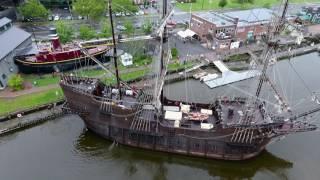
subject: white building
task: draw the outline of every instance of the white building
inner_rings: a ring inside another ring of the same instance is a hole
[[[125,66],[128,66],[133,65],[133,56],[131,54],[125,53],[124,54],[120,56],[122,64]]]

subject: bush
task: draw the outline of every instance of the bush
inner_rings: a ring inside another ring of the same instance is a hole
[[[81,25],[79,29],[79,38],[83,40],[87,40],[95,38],[95,31],[93,29],[86,25]]]
[[[262,6],[265,8],[270,9],[271,8],[271,4],[270,3],[266,3]]]
[[[172,48],[171,51],[172,57],[175,58],[178,56],[178,52],[177,48]]]
[[[23,88],[23,79],[19,74],[15,74],[11,76],[10,77],[8,81],[8,85],[11,89],[15,91],[22,90]]]
[[[218,5],[220,6],[218,7],[224,8],[227,4],[228,3],[227,0],[220,0]]]

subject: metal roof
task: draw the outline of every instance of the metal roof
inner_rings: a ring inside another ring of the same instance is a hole
[[[273,17],[273,11],[269,9],[263,8],[255,8],[257,9],[243,10],[239,11],[235,11],[223,13],[224,15],[233,18],[237,18],[239,19],[238,26],[245,26],[254,24],[259,23],[266,23],[270,21]]]
[[[0,34],[0,60],[1,60],[12,51],[16,48],[27,39],[31,36],[31,34],[27,32],[13,26],[12,27]]]
[[[201,12],[199,13],[195,13],[195,15],[209,22],[214,24],[218,27],[230,26],[235,25],[234,19],[227,17],[222,14],[217,13],[213,12]]]
[[[7,24],[13,22],[11,20],[6,17],[4,17],[0,19],[0,27],[1,27]]]

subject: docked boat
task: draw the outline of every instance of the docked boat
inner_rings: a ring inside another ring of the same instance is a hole
[[[190,156],[228,160],[243,160],[255,157],[261,153],[270,142],[281,139],[289,134],[316,130],[317,126],[306,121],[303,118],[320,111],[319,105],[304,112],[292,111],[287,103],[267,76],[267,71],[270,57],[275,51],[276,45],[269,44],[264,54],[266,61],[258,66],[263,69],[257,83],[250,83],[258,86],[254,87],[254,94],[245,93],[242,97],[207,97],[213,100],[208,103],[201,103],[184,100],[169,100],[163,90],[168,65],[172,56],[163,49],[164,37],[160,28],[159,32],[161,55],[156,65],[147,77],[150,84],[146,87],[133,87],[121,80],[119,75],[116,55],[114,59],[115,75],[117,82],[115,86],[105,84],[97,78],[91,78],[62,75],[60,85],[66,98],[65,110],[79,115],[83,120],[89,130],[104,138],[119,144],[150,150]],[[261,97],[261,91],[266,85],[270,85],[271,91],[279,97],[274,104]],[[110,4],[109,11],[112,25],[112,12]],[[274,111],[274,107],[278,107],[282,112]],[[118,54],[115,46],[113,55]],[[277,20],[280,24],[284,19]],[[101,64],[102,69],[108,69]],[[99,64],[97,60],[91,59]],[[114,31],[112,31],[114,40]]]
[[[20,72],[25,73],[41,73],[62,72],[73,69],[79,67],[83,65],[87,65],[88,59],[89,57],[83,53],[78,45],[70,43],[62,45],[57,34],[55,29],[51,29],[51,33],[50,38],[51,43],[39,44],[37,46],[37,53],[24,55],[15,56],[14,60],[19,69]],[[111,46],[106,44],[101,45],[97,45],[89,46],[83,46],[88,52],[91,55],[102,61],[106,60],[105,59],[104,54],[111,49]]]
[[[218,76],[219,75],[215,73],[213,74],[209,74],[200,78],[200,81],[203,82],[209,81],[217,78]]]
[[[193,77],[194,79],[198,79],[202,77],[207,75],[207,72],[199,72],[201,73],[197,73],[193,75]]]

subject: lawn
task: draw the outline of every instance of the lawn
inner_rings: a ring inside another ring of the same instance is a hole
[[[25,81],[30,83],[37,87],[47,86],[50,85],[54,84],[58,84],[59,80],[60,80],[60,76],[54,76],[51,74],[38,75],[30,74],[23,74],[22,77]],[[104,70],[100,69],[92,69],[88,70],[79,70],[75,72],[69,72],[80,76],[92,77],[96,77],[104,74],[105,72]]]
[[[186,69],[191,67],[195,64],[194,63],[189,61],[184,64],[174,62],[176,63],[170,63],[168,66],[168,71],[175,71],[183,69]]]
[[[192,11],[211,10],[221,9],[222,8],[218,6],[220,0],[196,0],[196,2],[195,3],[178,3],[175,5],[182,10],[186,11],[190,11],[190,6]],[[228,3],[224,8],[246,9],[258,7],[269,7],[277,4],[281,1],[277,0],[255,0],[253,5],[249,3],[241,4],[237,3],[237,0],[228,0]],[[291,0],[288,2],[292,3],[296,3],[315,2],[319,2],[319,0]],[[191,5],[192,4],[192,8]]]
[[[127,73],[121,74],[120,73],[120,77],[122,81],[127,81],[125,82],[137,79],[142,77],[145,76],[145,75],[148,71],[148,69],[143,69],[145,70],[139,70]],[[116,82],[116,78],[114,77],[109,77],[102,80],[102,81],[106,83],[107,84],[115,84]]]
[[[11,112],[15,112],[20,110],[27,109],[37,106],[45,104],[50,103],[63,99],[64,96],[62,90],[59,88],[54,88],[56,89],[52,89],[38,93],[36,93],[20,96],[16,98],[12,99],[0,99],[0,115],[4,115]]]
[[[43,75],[39,76],[41,75],[27,74],[29,75],[22,75],[23,80],[30,83],[34,85],[35,86],[40,87],[58,83],[60,78],[59,76],[53,76],[50,74]]]

